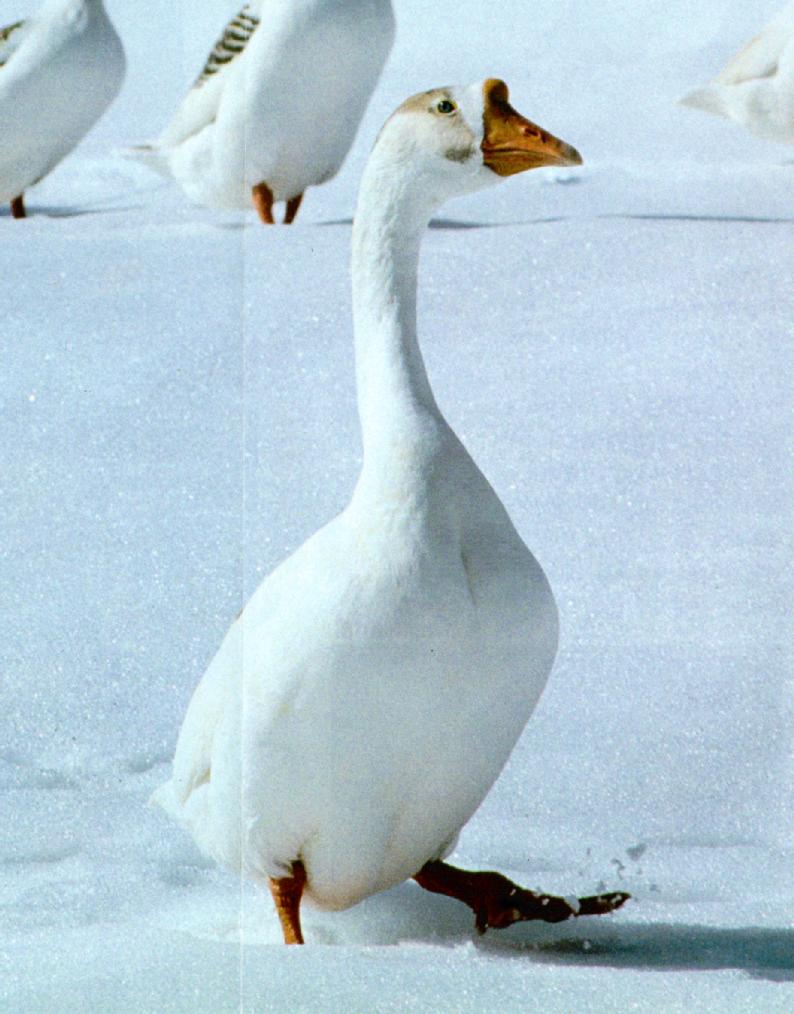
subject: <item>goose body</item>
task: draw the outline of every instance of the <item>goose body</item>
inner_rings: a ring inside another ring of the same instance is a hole
[[[353,233],[353,282],[357,388],[364,449],[363,468],[349,505],[266,578],[231,629],[192,698],[178,741],[171,780],[154,797],[190,830],[201,848],[220,862],[257,879],[286,877],[297,862],[306,872],[306,895],[322,908],[341,909],[416,874],[426,864],[444,857],[502,769],[546,683],[557,646],[557,612],[549,583],[489,483],[447,423],[432,394],[416,335],[416,292],[420,237],[433,211],[449,196],[476,190],[520,169],[581,161],[574,150],[514,114],[501,81],[425,93],[405,103],[384,126],[363,177]]]
[[[707,111],[736,121],[758,136],[775,141],[794,144],[794,3],[790,3],[708,84],[684,97],[681,104]]]
[[[0,201],[20,201],[24,191],[49,173],[78,143],[100,117],[119,92],[124,78],[125,62],[123,47],[104,9],[102,0],[47,0],[32,19],[9,26],[0,36]]]
[[[222,208],[249,208],[254,188],[266,185],[270,202],[298,200],[306,189],[331,179],[341,167],[392,45],[395,27],[390,0],[261,0],[247,5],[228,25],[202,72],[159,139],[153,145],[131,150],[132,154],[175,179],[192,202]]]
[[[180,738],[165,805],[187,823],[200,847],[221,863],[257,879],[282,875],[299,856],[308,870],[307,895],[323,908],[341,909],[415,874],[429,859],[445,856],[499,773],[543,689],[556,649],[556,611],[544,574],[519,537],[489,485],[447,426],[430,416],[404,431],[400,439],[406,460],[395,473],[364,474],[346,511],[314,536],[264,582],[226,638],[192,700]]]

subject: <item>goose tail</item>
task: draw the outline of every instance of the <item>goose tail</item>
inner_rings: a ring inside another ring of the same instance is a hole
[[[722,90],[717,86],[710,84],[692,91],[679,100],[679,105],[703,110],[715,115],[726,117],[728,115]]]
[[[171,174],[166,154],[163,149],[154,144],[142,144],[118,149],[117,153],[123,158],[141,163],[165,178],[170,178]]]

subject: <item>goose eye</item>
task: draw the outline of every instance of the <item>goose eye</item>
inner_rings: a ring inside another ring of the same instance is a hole
[[[439,113],[445,114],[449,114],[455,111],[457,107],[453,102],[447,99],[439,101],[436,108]]]

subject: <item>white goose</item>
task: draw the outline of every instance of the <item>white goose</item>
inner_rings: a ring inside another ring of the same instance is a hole
[[[285,223],[293,222],[306,189],[330,180],[342,166],[392,45],[396,28],[390,0],[261,0],[247,4],[227,26],[199,76],[164,132],[153,144],[127,150],[127,154],[174,178],[194,203],[223,208],[247,208],[252,201],[262,222],[272,224],[274,202],[286,201]]]
[[[416,292],[420,239],[431,214],[444,200],[495,183],[500,177],[544,165],[581,163],[576,151],[515,113],[503,82],[491,80],[465,88],[445,88],[412,97],[389,119],[379,137],[364,174],[353,232],[353,280],[357,385],[364,450],[363,469],[349,506],[266,578],[235,622],[193,696],[179,737],[171,779],[154,798],[190,830],[199,846],[220,863],[270,884],[288,943],[302,942],[298,908],[303,892],[320,907],[338,910],[413,876],[426,888],[458,897],[474,908],[479,929],[531,918],[552,920],[613,910],[628,897],[619,893],[581,900],[578,906],[520,889],[499,874],[462,872],[442,862],[503,767],[546,682],[557,646],[557,609],[544,573],[516,531],[501,502],[445,420],[434,399],[416,339]]]
[[[684,97],[680,104],[705,110],[711,113],[735,120],[757,135],[767,139],[790,144],[794,143],[794,3],[790,3],[708,84]]]
[[[116,97],[124,79],[125,59],[122,44],[104,9],[102,0],[47,0],[34,18],[15,23],[0,32],[0,202],[10,202],[14,218],[25,217],[24,191],[49,173],[80,141]]]

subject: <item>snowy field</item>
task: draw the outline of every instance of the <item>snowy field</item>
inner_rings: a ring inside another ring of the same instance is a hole
[[[794,151],[758,141],[734,125],[676,106],[675,99],[713,74],[776,10],[781,0],[647,0],[617,2],[397,0],[398,42],[349,160],[335,182],[309,193],[296,226],[265,230],[252,217],[191,208],[178,191],[112,151],[157,134],[234,3],[129,5],[107,2],[128,51],[129,71],[123,95],[87,141],[27,198],[31,219],[18,223],[0,211],[2,406],[0,548],[0,1010],[5,1014],[92,1012],[327,1014],[525,1012],[789,1012],[794,1010],[794,687],[791,619],[794,503]],[[361,463],[352,372],[348,253],[357,180],[378,125],[412,91],[495,75],[507,79],[517,108],[582,151],[583,169],[538,172],[446,207],[425,237],[420,296],[420,335],[438,400],[548,573],[562,613],[561,651],[546,693],[502,777],[462,835],[455,863],[502,870],[528,886],[566,894],[626,888],[634,897],[616,916],[554,927],[524,925],[477,939],[468,909],[407,883],[342,914],[305,913],[308,947],[285,950],[269,898],[203,859],[185,834],[145,802],[165,776],[187,699],[228,626],[262,576],[345,503]],[[25,0],[2,3],[4,23],[27,12]]]

